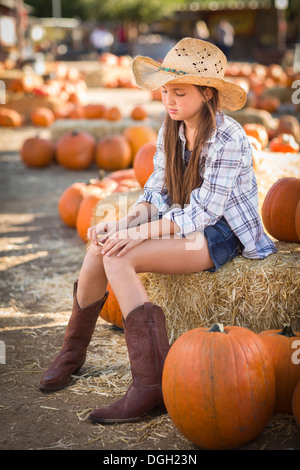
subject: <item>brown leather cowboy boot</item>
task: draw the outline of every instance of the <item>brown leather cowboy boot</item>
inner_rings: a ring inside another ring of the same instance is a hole
[[[96,422],[106,423],[136,421],[146,414],[146,413],[159,405],[163,404],[163,398],[161,384],[163,367],[165,359],[169,349],[169,343],[166,330],[164,313],[160,307],[149,302],[131,311],[124,322],[124,330],[129,356],[133,381],[123,398],[108,406],[95,410],[90,414],[89,419]]]
[[[44,391],[54,391],[59,390],[68,386],[71,379],[71,375],[78,371],[85,361],[87,348],[90,342],[100,312],[108,296],[108,292],[98,301],[82,309],[80,307],[77,300],[77,291],[78,281],[74,283],[73,300],[73,309],[66,331],[62,347],[59,353],[42,377],[39,384],[39,388]]]

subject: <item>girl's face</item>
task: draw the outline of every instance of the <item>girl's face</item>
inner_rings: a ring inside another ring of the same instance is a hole
[[[162,87],[162,101],[171,119],[183,121],[188,125],[192,125],[198,117],[200,110],[204,103],[204,99],[197,88],[191,84],[181,84],[177,83],[175,84],[167,84]]]

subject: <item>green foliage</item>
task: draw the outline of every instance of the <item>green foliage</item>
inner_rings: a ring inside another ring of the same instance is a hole
[[[129,19],[133,21],[138,21],[151,22],[159,19],[174,12],[180,4],[185,3],[184,0],[95,0],[61,0],[62,17],[72,17],[77,16],[84,20],[108,20]],[[52,17],[52,2],[43,0],[26,0],[26,3],[35,8],[34,16],[41,17]]]

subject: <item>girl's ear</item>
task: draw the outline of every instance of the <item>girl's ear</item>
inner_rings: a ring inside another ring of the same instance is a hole
[[[212,89],[210,87],[206,87],[208,88],[205,88],[204,92],[204,96],[206,100],[207,101],[208,101],[212,98],[213,94]]]

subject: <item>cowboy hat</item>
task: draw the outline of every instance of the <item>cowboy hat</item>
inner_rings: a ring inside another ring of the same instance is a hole
[[[133,71],[137,85],[142,88],[150,90],[155,90],[166,84],[183,83],[213,87],[219,91],[220,107],[233,111],[243,107],[247,99],[247,95],[244,89],[240,86],[234,83],[224,80],[225,68],[227,63],[227,59],[221,50],[216,46],[209,42],[198,39],[190,38],[182,38],[167,54],[162,63],[157,62],[149,57],[139,56],[135,57],[133,64]]]

